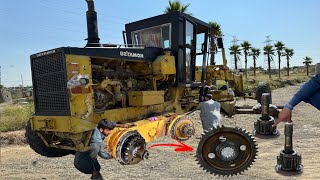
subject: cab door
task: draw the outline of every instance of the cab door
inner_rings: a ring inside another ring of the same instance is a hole
[[[195,81],[195,72],[196,52],[196,24],[191,21],[187,19],[185,20],[184,33],[185,31],[184,42],[185,46],[184,51],[184,55],[186,71],[185,73],[186,75],[186,81],[185,79],[186,84],[189,84]]]

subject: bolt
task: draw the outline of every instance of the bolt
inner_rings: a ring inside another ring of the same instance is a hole
[[[241,151],[245,151],[246,150],[246,146],[245,145],[241,145],[240,148]]]
[[[208,157],[211,159],[215,158],[215,154],[214,153],[210,153],[209,152]]]

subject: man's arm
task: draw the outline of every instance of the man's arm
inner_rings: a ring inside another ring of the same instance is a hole
[[[275,126],[281,122],[292,122],[291,120],[293,107],[300,103],[301,101],[305,101],[307,100],[316,93],[319,92],[320,86],[320,74],[318,74],[303,85],[299,90],[285,106],[280,113],[277,120],[275,122],[273,126]]]
[[[317,75],[304,84],[292,98],[289,102],[289,104],[292,108],[294,107],[302,101],[306,101],[307,100],[317,92],[319,91],[320,87],[320,74]]]
[[[117,127],[124,128],[128,128],[128,124],[116,124],[115,126]]]
[[[112,157],[112,155],[110,153],[106,152],[104,148],[103,147],[102,145],[98,154],[101,158],[106,159],[111,159]]]

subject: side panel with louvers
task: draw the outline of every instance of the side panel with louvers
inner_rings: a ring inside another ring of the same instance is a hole
[[[66,116],[70,115],[69,99],[67,91],[67,77],[65,57],[64,53],[60,52],[55,52],[55,53],[37,57],[34,57],[31,59],[32,75],[34,91],[35,109],[35,115],[42,116]]]

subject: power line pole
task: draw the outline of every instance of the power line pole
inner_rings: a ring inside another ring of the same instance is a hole
[[[237,69],[239,69],[239,64],[241,69],[241,65],[240,58],[238,58],[238,55],[236,55],[237,57],[235,60],[234,56],[231,56],[231,60],[230,63],[231,63],[230,67],[234,69],[236,68],[236,65],[234,64],[237,64]],[[240,41],[236,36],[232,36],[233,38],[233,40],[229,42],[233,45],[232,46],[238,45],[238,43],[236,42]]]
[[[24,88],[24,86],[22,74],[21,75],[22,88]]]
[[[237,42],[239,41],[236,36],[232,36],[233,38],[233,40],[229,43],[232,43],[232,45],[238,45]]]
[[[265,46],[272,46],[271,43],[271,42],[275,40],[270,39],[270,35],[264,37],[266,37],[266,40],[262,43],[265,43]],[[270,61],[270,72],[273,68],[274,69],[275,66],[274,61],[272,57],[269,58],[271,58]],[[264,66],[265,69],[268,69],[269,67],[268,57],[265,57]]]
[[[271,42],[274,41],[270,39],[270,35],[268,35],[267,37],[266,35],[266,40],[262,43],[264,43],[269,46],[271,45]]]

